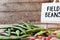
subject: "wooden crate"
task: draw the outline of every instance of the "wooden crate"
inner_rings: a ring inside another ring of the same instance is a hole
[[[44,26],[45,24],[40,23],[40,16],[41,16],[40,14],[41,14],[41,5],[42,5],[42,3],[53,2],[53,0],[0,0],[0,24],[16,24],[16,23],[21,23],[21,20],[23,20],[24,22],[31,23],[31,24],[39,24],[39,25],[42,24]],[[59,28],[60,26],[57,26],[57,24],[53,24],[52,26],[53,26],[53,28],[56,26],[57,27]],[[57,1],[59,1],[57,0]],[[49,24],[49,25],[51,25]],[[47,25],[47,24],[46,24]],[[55,25],[55,26],[54,26]],[[50,26],[49,27],[50,27]]]

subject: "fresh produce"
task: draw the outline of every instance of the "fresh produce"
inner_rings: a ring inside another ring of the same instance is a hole
[[[20,34],[20,31],[18,29],[16,32],[17,36],[21,35]]]
[[[47,36],[48,36],[47,32],[48,34],[48,31],[41,31],[39,32],[35,35]]]
[[[60,33],[57,33],[56,36],[58,38],[60,38]]]
[[[11,34],[10,31],[11,33],[11,29],[8,29],[8,36],[12,35]]]
[[[35,38],[33,37],[29,37],[29,40],[35,40]]]
[[[36,34],[33,36],[37,37],[41,35],[40,34]]]
[[[15,36],[16,38],[20,38],[21,40],[22,38],[29,38],[29,40],[51,40],[52,39],[52,35],[55,35],[57,37],[60,38],[60,36],[59,36],[60,34],[59,33],[54,33],[55,29],[46,29],[23,22],[23,24],[14,24],[14,25],[12,25],[12,27],[1,28],[6,30],[4,30],[5,33],[4,35],[6,36],[7,39],[9,38],[9,39],[13,39],[13,38],[11,38],[12,36]],[[10,37],[10,38],[9,38]]]
[[[29,26],[30,25],[24,22],[24,25],[28,28],[26,29],[31,29],[31,27]]]
[[[25,32],[29,33],[33,32],[37,32],[45,30],[46,29],[39,28],[35,28],[33,29],[28,30]]]
[[[52,34],[51,30],[44,30],[42,31],[41,31],[35,34],[34,36],[39,39],[36,40],[51,40],[52,38]],[[54,31],[53,30],[53,32],[54,32]]]
[[[31,36],[28,34],[26,34],[18,37],[22,38],[25,38]]]
[[[60,31],[58,30],[51,33],[56,37],[60,39]]]
[[[14,35],[12,36],[18,36],[22,38],[21,36],[25,35],[25,37],[27,33],[28,34],[31,36],[34,36],[37,32],[42,31],[44,31],[46,29],[36,26],[26,23],[22,23],[24,24],[15,24],[11,26],[13,27],[7,28],[3,31],[7,34],[10,34],[8,36]],[[11,30],[8,30],[9,29]]]
[[[54,32],[53,31],[53,35],[56,35],[58,33]]]

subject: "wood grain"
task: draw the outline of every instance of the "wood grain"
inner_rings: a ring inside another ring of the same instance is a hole
[[[11,2],[49,2],[49,0],[0,0],[0,3],[4,3]]]
[[[18,3],[8,3],[0,4],[0,11],[36,11],[41,10],[41,3],[20,3],[16,2]]]
[[[40,23],[40,19],[41,15],[40,16],[41,12],[41,4],[44,3],[53,2],[53,0],[0,0],[0,24],[10,24],[21,23],[21,19],[22,20],[26,22],[34,24],[38,24],[43,27],[46,27],[47,25],[47,24]],[[50,25],[52,24],[48,24],[48,29],[49,28],[60,28],[60,23],[59,25],[55,24]],[[59,0],[57,0],[57,1],[58,1]]]
[[[0,24],[9,24],[20,23],[21,19],[25,21],[26,22],[33,22],[40,21],[40,12],[0,12]]]

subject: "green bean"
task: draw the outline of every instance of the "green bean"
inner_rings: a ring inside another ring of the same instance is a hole
[[[9,40],[18,39],[22,39],[19,37],[12,37],[0,36],[0,40]]]
[[[0,33],[0,36],[8,36],[8,34],[2,33]]]
[[[22,31],[20,34],[24,34]]]
[[[13,34],[17,35],[16,32],[11,32],[11,34]],[[8,34],[8,31],[4,31],[4,32]],[[19,33],[22,34],[24,34],[24,32]]]
[[[11,29],[8,29],[8,36],[12,35],[11,34]]]
[[[16,34],[16,32],[11,32],[11,34]],[[8,31],[4,31],[7,33],[8,35]]]
[[[33,28],[35,29],[31,29],[26,31],[27,33],[36,32],[41,31],[46,29],[38,28]]]
[[[16,32],[11,32],[11,34],[16,34]]]
[[[20,27],[21,28],[17,27],[12,27],[15,28],[22,31],[22,32],[26,34],[26,33],[24,29]]]
[[[40,28],[38,26],[30,25],[30,24],[28,25],[32,28]]]
[[[22,25],[16,24],[18,25],[14,24],[16,25],[12,25],[16,27],[21,27],[25,29],[28,29]]]
[[[36,28],[31,26],[30,25],[31,29],[32,29]]]
[[[28,37],[30,35],[25,34],[27,35],[18,36],[20,37],[7,37],[5,36],[6,37],[0,36],[0,39],[19,39]]]
[[[24,23],[24,25],[26,25],[28,29],[30,29],[32,28],[28,25],[30,24]]]
[[[8,34],[9,37],[11,34],[11,29],[6,30],[4,32]]]
[[[18,30],[16,30],[17,37],[18,36],[20,35],[20,31]]]
[[[8,34],[8,30],[7,31],[3,31]]]
[[[20,38],[24,38],[29,37],[29,34],[25,34],[25,35],[20,36]]]

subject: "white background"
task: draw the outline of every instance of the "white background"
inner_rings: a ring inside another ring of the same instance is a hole
[[[41,15],[41,23],[60,23],[60,17],[45,17],[45,12],[47,12],[47,6],[60,6],[60,3],[42,3]],[[53,12],[54,12],[54,11],[53,10]],[[56,11],[55,10],[55,12],[56,12]]]

